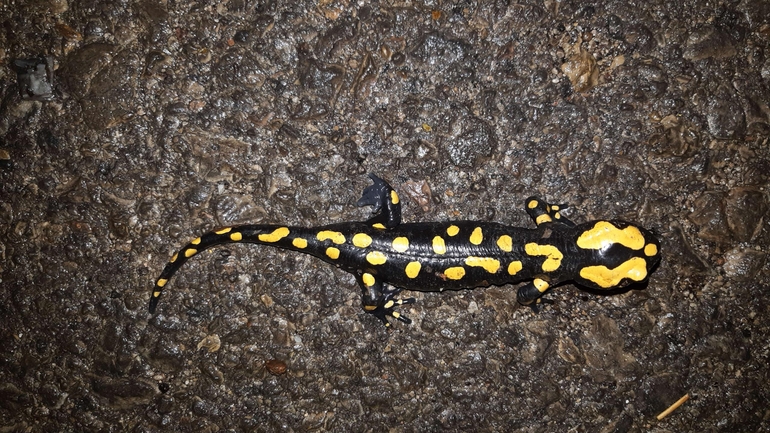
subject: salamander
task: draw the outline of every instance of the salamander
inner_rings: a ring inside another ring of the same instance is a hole
[[[577,225],[561,214],[566,205],[551,204],[535,196],[525,199],[525,210],[537,225],[534,229],[514,227],[492,222],[472,221],[401,223],[401,201],[396,191],[386,182],[370,173],[373,184],[366,187],[357,206],[373,206],[372,216],[364,222],[345,222],[316,227],[298,227],[276,224],[249,224],[220,228],[196,238],[173,255],[155,282],[149,305],[149,313],[154,313],[160,298],[171,277],[187,260],[216,245],[239,243],[262,244],[312,255],[354,275],[361,289],[363,309],[388,326],[393,318],[408,324],[412,322],[397,310],[399,306],[415,303],[414,298],[399,298],[401,290],[437,291],[526,282],[516,291],[519,304],[534,306],[548,289],[567,281],[589,288],[602,290],[617,289],[632,283],[645,281],[660,259],[660,243],[651,231],[621,220],[596,220]]]

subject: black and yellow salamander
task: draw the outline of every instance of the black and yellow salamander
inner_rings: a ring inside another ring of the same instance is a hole
[[[235,243],[255,243],[311,254],[354,275],[362,291],[363,308],[388,326],[390,317],[406,323],[412,322],[396,310],[397,306],[414,303],[414,298],[398,299],[401,290],[440,291],[529,281],[518,289],[518,301],[524,305],[532,305],[551,287],[569,280],[592,289],[617,289],[630,283],[645,281],[660,259],[660,243],[650,231],[620,220],[598,220],[576,225],[560,214],[565,205],[552,205],[536,197],[527,198],[525,208],[538,227],[534,229],[512,227],[496,223],[468,221],[401,224],[401,206],[399,196],[387,182],[372,174],[373,185],[367,186],[357,206],[373,206],[373,216],[365,222],[349,222],[309,228],[270,224],[242,225],[218,229],[195,239],[173,256],[156,281],[149,305],[150,312],[154,313],[163,290],[172,276],[188,259],[215,245]]]

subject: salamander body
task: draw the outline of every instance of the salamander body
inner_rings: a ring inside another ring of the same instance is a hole
[[[365,222],[348,222],[310,228],[271,224],[240,225],[211,231],[192,241],[173,256],[156,281],[150,301],[150,312],[154,312],[164,288],[172,276],[186,261],[204,250],[220,244],[243,243],[263,244],[313,255],[354,275],[362,291],[362,302],[365,311],[376,316],[387,326],[391,317],[409,324],[410,320],[396,310],[398,306],[415,302],[413,298],[401,299],[397,297],[401,290],[436,291],[527,282],[518,289],[517,298],[522,305],[533,305],[551,287],[566,281],[595,289],[607,290],[646,280],[652,269],[660,260],[660,245],[655,236],[648,230],[620,220],[598,220],[575,225],[559,212],[566,206],[550,204],[536,197],[525,200],[525,209],[538,226],[533,229],[515,227],[489,222],[465,221],[402,224],[400,198],[390,185],[375,175],[370,175],[374,184],[366,188],[358,206],[373,205],[373,216]]]

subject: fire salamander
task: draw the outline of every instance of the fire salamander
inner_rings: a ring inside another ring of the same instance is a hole
[[[398,306],[414,303],[414,298],[399,299],[400,290],[440,291],[529,281],[518,289],[517,298],[522,305],[533,305],[549,288],[568,280],[593,289],[616,289],[631,283],[646,280],[651,270],[660,260],[660,243],[650,231],[620,220],[598,220],[576,225],[559,213],[566,206],[549,204],[537,197],[527,198],[525,208],[538,227],[534,229],[512,227],[496,223],[468,221],[401,224],[401,206],[399,196],[387,182],[372,174],[373,185],[367,186],[357,206],[373,206],[373,216],[365,222],[347,222],[312,228],[265,224],[226,227],[205,234],[189,243],[173,256],[156,281],[149,305],[152,314],[171,276],[189,259],[214,245],[234,243],[255,243],[311,254],[354,275],[362,291],[363,309],[389,326],[389,317],[407,323],[412,322],[396,310]]]

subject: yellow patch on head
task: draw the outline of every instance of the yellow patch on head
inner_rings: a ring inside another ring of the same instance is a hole
[[[493,258],[485,257],[477,257],[471,256],[465,259],[466,265],[473,267],[480,267],[484,268],[488,272],[494,274],[499,270],[500,266],[499,260]]]
[[[235,232],[231,234],[230,235],[230,239],[235,242],[241,241],[243,237],[241,232]]]
[[[258,235],[258,239],[263,242],[267,242],[269,243],[276,242],[282,239],[288,235],[290,231],[287,227],[281,227],[276,229],[272,232],[267,234],[262,234]]]
[[[539,225],[545,223],[552,222],[552,218],[547,214],[543,214],[538,216],[537,216],[535,221],[537,225]]]
[[[511,252],[512,250],[512,240],[511,236],[507,235],[503,235],[498,238],[497,243],[498,247],[502,250],[506,252]]]
[[[366,255],[366,259],[370,264],[375,265],[380,265],[385,263],[387,259],[387,258],[384,253],[377,251],[372,251]]]
[[[529,209],[533,209],[537,207],[539,204],[540,203],[536,200],[532,200],[528,202],[527,206]]]
[[[372,225],[373,228],[380,229],[385,229],[386,227],[381,223],[376,223]]]
[[[298,248],[302,249],[306,248],[308,244],[307,240],[306,240],[302,238],[296,238],[292,240],[292,245]]]
[[[650,257],[654,256],[658,253],[658,249],[656,245],[654,244],[647,244],[644,248],[644,252],[646,256]]]
[[[394,204],[398,204],[400,200],[399,201],[399,197],[396,191],[392,189],[390,194],[391,196],[391,202]]]
[[[199,245],[201,241],[201,238],[199,237],[191,241],[191,244],[195,245]]]
[[[525,245],[525,253],[531,256],[545,256],[546,258],[542,265],[543,271],[548,272],[555,271],[560,267],[563,255],[556,247],[549,245],[540,245],[536,243],[529,243]]]
[[[475,245],[479,245],[483,240],[483,235],[481,227],[476,227],[473,231],[469,239],[471,243]]]
[[[338,259],[340,254],[340,250],[334,247],[328,247],[325,252],[325,253],[329,258],[334,259]]]
[[[409,240],[405,237],[397,237],[393,240],[392,245],[393,249],[398,252],[405,252],[409,247]]]
[[[167,284],[168,280],[166,279],[159,279],[156,284],[157,287],[163,287]]]
[[[465,269],[462,267],[449,267],[451,268],[447,268],[444,272],[444,274],[448,279],[457,280],[461,279],[464,277],[465,273]]]
[[[533,283],[535,287],[540,293],[544,293],[550,286],[548,282],[544,280],[539,278],[534,278]]]
[[[188,248],[190,249],[185,250],[184,254],[187,258],[191,257],[197,253],[197,251],[196,249]]]
[[[374,285],[376,281],[373,275],[369,273],[364,273],[362,276],[362,280],[364,284],[368,287],[370,287]]]
[[[358,233],[353,236],[352,241],[353,245],[360,248],[364,248],[369,246],[372,242],[372,238],[368,235],[363,233]]]
[[[450,225],[447,229],[446,231],[449,236],[452,237],[458,234],[460,230],[458,226],[454,225]]]
[[[330,240],[336,244],[343,244],[346,240],[343,234],[339,232],[327,230],[323,230],[317,233],[317,239],[320,241]]]
[[[647,272],[646,261],[642,258],[638,257],[634,257],[621,264],[614,269],[610,269],[605,266],[591,266],[585,267],[580,270],[580,276],[585,279],[593,282],[600,287],[607,289],[615,287],[624,279],[629,279],[635,281],[643,281],[647,276]]]
[[[232,229],[231,227],[227,227],[215,231],[214,233],[218,235],[229,233]]]
[[[587,249],[600,249],[608,247],[615,243],[619,243],[633,250],[639,250],[643,248],[645,244],[645,240],[643,235],[637,227],[632,226],[628,226],[623,229],[619,229],[614,225],[607,221],[598,221],[592,228],[583,232],[577,240],[577,244],[580,248]]]
[[[439,236],[435,236],[432,241],[432,245],[433,251],[437,254],[438,254],[442,255],[446,253],[446,247],[444,239]]]
[[[407,264],[405,268],[405,272],[408,278],[416,278],[418,275],[421,269],[421,265],[420,263],[416,261],[412,261]]]
[[[523,265],[521,261],[512,261],[508,266],[507,271],[510,275],[514,275],[516,274],[523,269]]]

